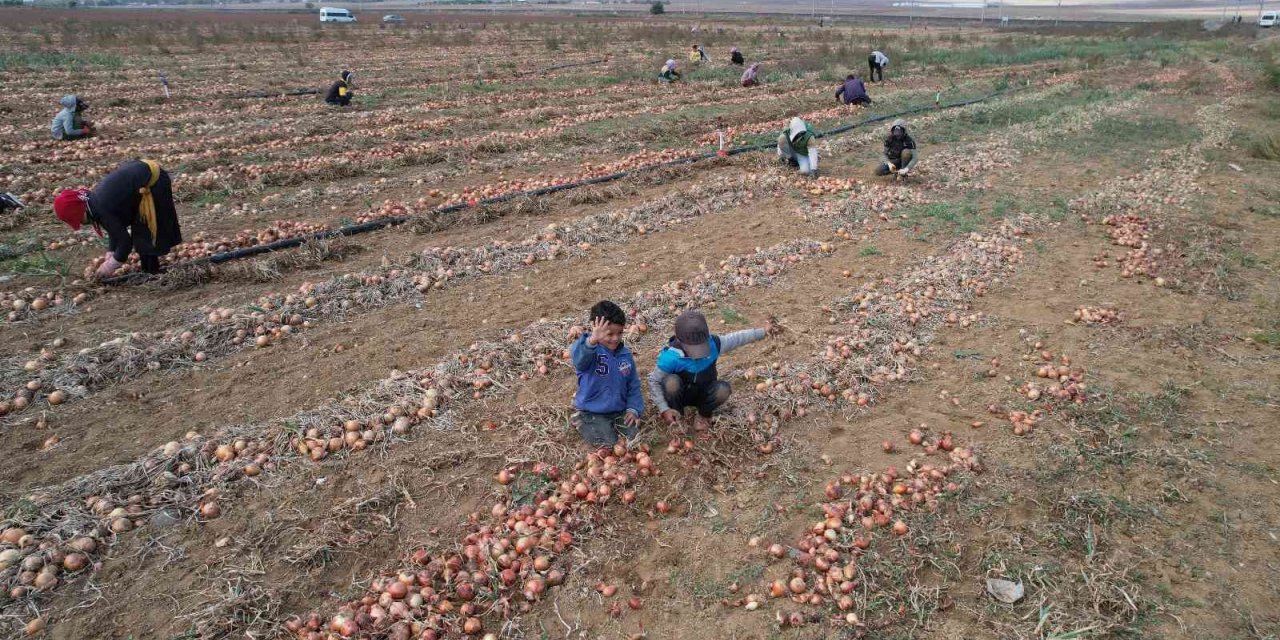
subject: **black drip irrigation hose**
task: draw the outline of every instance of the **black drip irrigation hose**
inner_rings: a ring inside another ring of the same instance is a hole
[[[356,235],[408,222],[419,214],[390,217],[280,240],[271,243],[236,249],[180,263],[184,265],[218,264],[299,246],[311,241]],[[590,179],[502,195],[477,201],[476,207],[498,204],[519,198],[544,196],[564,191],[616,181],[636,173],[689,164],[722,156],[718,150],[682,158],[650,164]],[[899,112],[868,118],[858,122],[815,133],[815,137],[822,138],[837,135],[868,125],[920,113],[953,109],[983,102],[999,96],[1025,89],[1029,85],[999,90],[982,96],[961,101],[914,107]],[[724,157],[777,148],[776,144],[767,142],[724,149]],[[150,279],[151,275],[143,273],[132,273],[101,280],[102,284],[125,284]],[[463,202],[433,209],[427,213],[446,214],[464,210],[473,206],[469,203]]]
[[[299,89],[291,91],[279,92],[263,92],[242,94],[236,97],[245,99],[254,98],[269,98],[293,96],[312,95],[320,94],[322,90],[314,89]]]

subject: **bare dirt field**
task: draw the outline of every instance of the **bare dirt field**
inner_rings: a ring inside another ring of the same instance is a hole
[[[1162,26],[1033,33],[899,26],[828,28],[740,19],[702,25],[698,37],[712,60],[689,63],[690,30],[658,19],[432,14],[398,28],[315,24],[313,15],[73,12],[0,10],[0,187],[28,204],[0,221],[0,637],[151,639],[260,638],[1207,638],[1280,638],[1280,410],[1280,45]],[[735,391],[707,429],[661,423],[650,403],[637,441],[592,451],[568,424],[576,379],[566,351],[592,303],[613,299],[629,314],[626,342],[646,376],[681,310],[702,309],[716,333],[777,323],[781,332],[723,357],[718,370]],[[105,285],[86,276],[103,243],[90,229],[71,233],[49,209],[58,189],[91,185],[121,160],[154,158],[172,173],[186,243],[168,256],[164,276]],[[904,113],[923,158],[908,180],[874,177],[887,119],[821,138],[820,179],[778,165],[771,149],[716,156],[717,145],[771,144],[789,117],[802,115],[819,131]],[[877,48],[892,59],[869,108],[839,106],[832,93]],[[47,139],[59,98],[71,92],[89,101],[97,135],[74,143]],[[207,256],[390,218],[400,223],[211,266]],[[352,108],[328,108],[316,93],[346,68],[357,72]],[[727,52],[735,46],[761,65],[761,86],[743,89]],[[654,80],[667,57],[681,61],[683,81],[665,86]]]

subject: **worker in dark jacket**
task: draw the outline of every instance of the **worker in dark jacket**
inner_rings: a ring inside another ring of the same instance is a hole
[[[745,60],[742,54],[738,48],[735,47],[731,49],[731,64],[740,66],[745,64]]]
[[[918,161],[918,155],[915,142],[907,132],[905,121],[899,119],[892,122],[890,135],[884,140],[884,150],[881,164],[877,167],[876,174],[882,176],[896,173],[899,178],[906,178]]]
[[[842,100],[844,105],[870,104],[871,100],[868,95],[864,83],[855,73],[847,76],[845,81],[835,94],[835,97]]]
[[[345,70],[341,72],[340,77],[330,88],[325,98],[325,102],[331,105],[344,106],[349,106],[351,102],[353,94],[352,89],[354,74],[349,71]]]
[[[99,277],[108,277],[116,273],[127,261],[131,252],[138,252],[143,271],[154,274],[160,272],[160,258],[182,241],[169,174],[152,160],[131,160],[123,163],[101,180],[92,190],[70,189],[60,192],[54,199],[54,214],[75,231],[87,222],[92,224],[100,237],[105,229],[109,249],[95,273]]]

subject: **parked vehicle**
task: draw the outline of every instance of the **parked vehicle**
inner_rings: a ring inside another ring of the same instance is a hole
[[[395,14],[389,14],[382,17],[382,22],[386,24],[402,24],[406,22],[405,18],[403,16]]]
[[[1280,22],[1280,12],[1272,11],[1265,11],[1260,14],[1257,25],[1260,27],[1267,28],[1275,26]]]
[[[322,7],[320,10],[320,22],[325,23],[329,22],[336,23],[353,23],[357,22],[357,18],[352,14],[350,10],[344,8]]]

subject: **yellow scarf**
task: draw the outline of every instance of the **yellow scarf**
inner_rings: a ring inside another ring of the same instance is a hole
[[[155,186],[160,176],[160,167],[154,160],[143,160],[150,170],[150,178],[145,187],[138,190],[141,195],[138,213],[147,226],[151,234],[153,244],[156,240],[157,234],[156,212],[154,199],[150,189]]]

